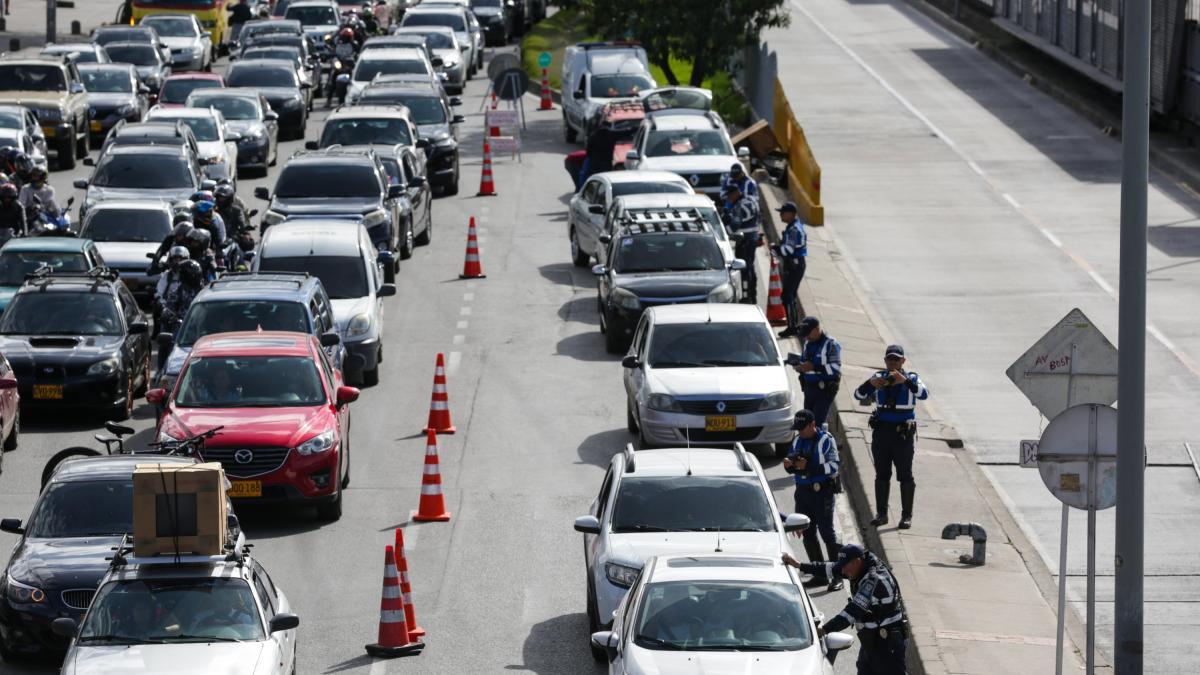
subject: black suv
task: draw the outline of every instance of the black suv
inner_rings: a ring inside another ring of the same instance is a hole
[[[360,221],[367,229],[385,267],[385,281],[392,284],[399,268],[400,228],[400,202],[406,195],[406,185],[390,185],[383,163],[371,149],[330,148],[316,151],[299,151],[290,158],[280,174],[273,194],[261,186],[255,189],[255,196],[270,203],[261,220],[262,230],[291,218],[319,217],[324,218],[342,218]]]
[[[44,408],[75,407],[98,410],[120,421],[131,416],[134,399],[149,386],[149,321],[126,286],[108,268],[98,268],[87,273],[54,275],[44,268],[29,276],[0,318],[0,351],[6,355],[17,378],[22,407]]]
[[[598,305],[601,331],[606,337],[606,348],[611,354],[625,351],[644,308],[658,305],[702,302],[737,303],[739,294],[732,272],[745,268],[742,260],[727,262],[710,224],[697,210],[631,212],[619,223],[616,236],[600,235],[600,245],[604,248],[597,257],[604,262],[592,268],[598,279]]]
[[[461,104],[461,98],[448,96],[443,89],[425,81],[419,82],[414,81],[402,83],[385,82],[369,85],[360,96],[358,103],[362,105],[398,105],[407,107],[419,133],[418,145],[426,152],[429,182],[445,195],[454,195],[458,193],[459,173],[459,151],[457,126],[465,121],[464,116],[452,113],[451,107]]]

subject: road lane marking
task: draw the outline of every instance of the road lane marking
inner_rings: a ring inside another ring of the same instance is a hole
[[[1002,193],[1002,197],[1011,205],[1016,209],[1020,210],[1021,207],[1017,200],[1007,193]]]
[[[469,316],[471,313],[471,308],[469,307],[461,307],[460,310],[460,315],[465,316]]]
[[[451,351],[448,358],[447,370],[448,374],[452,375],[456,372],[461,361],[462,355],[460,351]]]
[[[455,334],[452,339],[452,344],[457,345],[462,345],[465,341],[465,335],[459,334]]]
[[[463,320],[457,322],[456,327],[457,329],[462,330],[467,329],[469,325],[469,321]]]
[[[474,300],[474,293],[472,292],[467,292],[469,293],[464,293],[463,297],[463,301],[466,302],[470,302]]]

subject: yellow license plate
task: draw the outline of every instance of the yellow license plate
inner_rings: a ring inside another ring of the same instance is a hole
[[[63,399],[63,393],[64,389],[63,385],[35,384],[33,387],[33,397],[36,399],[48,399],[59,400]]]
[[[90,128],[91,132],[96,133],[103,131],[102,123],[99,121],[90,121]]]
[[[55,127],[42,127],[43,131],[45,137],[49,138],[53,138],[55,135]]]
[[[722,416],[707,416],[705,419],[705,431],[710,432],[715,432],[736,431],[736,416],[730,415],[724,415]]]
[[[232,498],[237,498],[262,497],[262,481],[231,481],[232,485],[227,494]]]

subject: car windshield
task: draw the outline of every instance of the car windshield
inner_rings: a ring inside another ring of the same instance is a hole
[[[665,157],[695,155],[730,155],[734,154],[726,135],[720,130],[712,129],[708,130],[664,130],[651,132],[646,143],[646,157]]]
[[[95,63],[99,60],[97,54],[91,45],[72,45],[68,46],[59,46],[43,49],[43,54],[57,55],[66,54],[76,54],[76,63],[80,64],[87,63]]]
[[[693,191],[685,184],[664,181],[642,182],[613,182],[611,186],[613,197],[630,195],[664,193],[681,194],[687,194]]]
[[[115,28],[117,29],[97,30],[93,36],[92,41],[103,46],[113,43],[126,41],[135,42],[150,42],[151,38],[149,29],[128,28]]]
[[[434,49],[453,49],[455,46],[453,37],[444,33],[433,31],[429,32],[403,31],[406,33],[410,33],[422,35],[426,37],[429,48]]]
[[[322,405],[327,402],[317,369],[311,357],[301,356],[248,356],[192,358],[182,375],[174,401],[177,407],[190,408],[294,407]]]
[[[160,242],[171,232],[171,219],[169,214],[161,210],[137,209],[99,208],[92,211],[80,235],[96,242]]]
[[[293,24],[289,24],[273,21],[259,24],[246,25],[243,30],[244,36],[246,38],[268,35],[292,35],[297,34],[297,27]]]
[[[356,119],[340,119],[327,121],[321,137],[321,147],[337,144],[348,146],[376,144],[385,145],[412,145],[413,141],[407,124],[401,119],[377,118],[360,118]]]
[[[19,335],[121,335],[123,331],[123,321],[115,305],[113,297],[105,293],[75,292],[54,292],[50,293],[21,293],[16,296],[0,320],[0,334]]]
[[[57,538],[119,536],[130,531],[132,526],[132,479],[122,480],[56,482],[49,485],[38,503],[27,529],[27,536],[33,538]]]
[[[502,7],[502,0],[471,0],[471,7],[483,7],[498,8]]]
[[[87,272],[88,264],[82,253],[78,252],[5,251],[0,254],[0,286],[20,286],[25,281],[25,276],[44,266],[49,268],[52,272]]]
[[[163,83],[159,97],[159,103],[184,104],[192,92],[199,89],[214,88],[220,88],[224,85],[219,80],[203,78],[172,78]]]
[[[217,123],[215,119],[211,117],[182,116],[162,115],[154,115],[151,119],[156,121],[160,120],[181,121],[187,125],[193,132],[198,142],[212,142],[220,140],[220,131]]]
[[[159,52],[153,45],[119,45],[115,44],[107,47],[108,54],[113,62],[122,63],[128,63],[138,66],[154,66],[159,64]]]
[[[281,59],[291,61],[298,65],[301,63],[301,56],[298,49],[286,47],[280,47],[271,49],[265,48],[259,48],[248,50],[242,54],[241,60],[248,61],[270,59]]]
[[[153,189],[182,189],[195,186],[194,179],[182,155],[134,154],[125,154],[117,155],[109,154],[98,165],[90,183],[96,187]]]
[[[295,71],[289,68],[269,67],[247,64],[247,67],[235,68],[229,70],[226,80],[229,87],[277,87],[294,88],[298,86]]]
[[[613,511],[612,528],[615,533],[666,531],[775,531],[778,515],[773,511],[757,478],[744,476],[630,477],[621,480]]]
[[[360,61],[354,70],[353,80],[359,82],[366,82],[370,81],[380,74],[388,75],[405,74],[428,74],[429,72],[424,61],[413,59],[373,59]]]
[[[446,120],[445,109],[439,97],[417,94],[401,94],[387,91],[375,92],[367,90],[360,101],[365,104],[402,105],[409,108],[411,118],[417,125],[434,124],[443,124]]]
[[[649,364],[654,368],[702,367],[715,366],[779,366],[779,359],[775,341],[766,326],[757,322],[707,322],[700,324],[659,324],[654,327],[650,342]]]
[[[24,65],[0,65],[0,90],[7,91],[65,91],[66,85],[61,68],[54,66]]]
[[[102,69],[90,70],[80,69],[80,74],[86,90],[91,93],[132,93],[134,89],[134,81],[129,72],[119,69]]]
[[[448,27],[457,32],[465,32],[467,28],[463,17],[457,14],[446,13],[407,12],[402,21],[402,26],[443,26]]]
[[[382,192],[377,175],[371,166],[338,164],[328,165],[306,163],[286,165],[277,183],[275,193],[277,197],[286,198],[347,198],[351,197],[364,198],[379,198]]]
[[[621,274],[632,273],[713,270],[723,268],[725,263],[723,255],[712,236],[707,234],[673,233],[654,233],[634,236],[622,236],[619,241],[613,270]]]
[[[652,81],[644,75],[638,74],[627,74],[620,73],[605,75],[594,75],[591,79],[591,98],[605,98],[628,97],[636,96],[639,92],[653,87]]]
[[[227,120],[260,120],[259,106],[252,100],[246,97],[238,96],[202,96],[194,94],[187,99],[187,107],[208,107],[220,111]]]
[[[110,645],[255,641],[265,639],[265,633],[252,590],[243,579],[203,576],[198,578],[132,579],[110,581],[98,590],[80,630],[78,643],[82,645]]]
[[[178,341],[181,346],[190,346],[202,337],[210,334],[245,331],[285,331],[311,333],[310,323],[304,305],[295,301],[217,301],[193,303],[185,317]]]
[[[193,22],[188,18],[163,18],[151,18],[143,21],[141,25],[152,27],[162,37],[196,37],[198,34]]]
[[[680,580],[646,584],[635,625],[634,642],[640,647],[651,650],[740,651],[794,651],[811,647],[812,638],[804,608],[805,603],[798,588],[791,583],[756,581],[698,581]]]
[[[284,18],[298,21],[305,26],[330,25],[340,24],[337,12],[330,6],[297,6],[288,8],[284,14]]]
[[[305,272],[320,279],[330,298],[334,300],[360,298],[368,295],[368,284],[367,271],[359,257],[313,255],[290,257],[261,257],[259,272],[278,271]]]

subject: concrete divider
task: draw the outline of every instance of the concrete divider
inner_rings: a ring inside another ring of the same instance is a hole
[[[773,110],[774,124],[772,128],[779,146],[783,149],[788,159],[788,179],[789,189],[801,211],[801,217],[807,225],[824,225],[824,210],[821,200],[821,169],[806,139],[803,128],[797,119],[778,79],[776,78]]]

